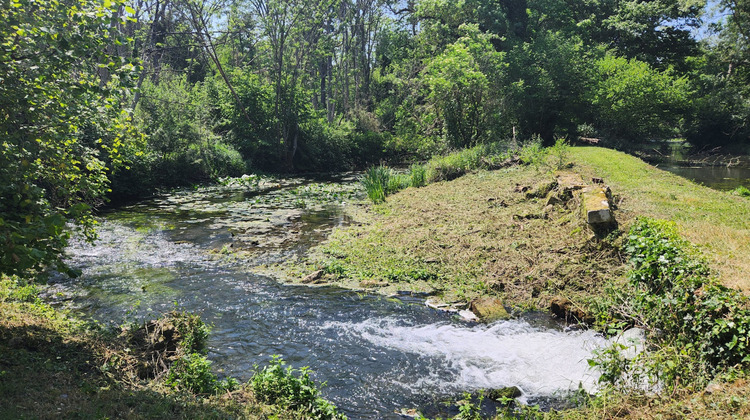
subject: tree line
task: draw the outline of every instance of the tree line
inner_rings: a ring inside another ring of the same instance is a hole
[[[57,258],[67,238],[65,223],[71,219],[93,234],[92,208],[109,198],[139,197],[158,188],[189,184],[252,171],[328,171],[360,167],[382,160],[418,160],[454,149],[501,141],[513,142],[534,138],[551,145],[558,138],[596,138],[615,145],[630,145],[654,139],[684,138],[694,145],[743,145],[750,135],[750,1],[741,0],[575,0],[9,0],[0,6],[0,191],[0,266],[5,273],[36,269]],[[709,27],[705,23],[712,12],[720,16]]]

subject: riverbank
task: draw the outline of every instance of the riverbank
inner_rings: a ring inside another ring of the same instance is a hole
[[[585,180],[600,178],[612,188],[619,230],[604,238],[596,238],[581,219],[579,202],[558,188],[548,166],[534,164],[473,173],[448,182],[438,182],[423,188],[410,188],[389,197],[384,205],[347,204],[354,222],[336,230],[329,240],[311,252],[280,253],[274,247],[273,254],[303,258],[284,267],[288,279],[307,284],[339,284],[353,289],[400,295],[411,293],[462,306],[476,297],[500,297],[511,310],[552,309],[553,301],[570,322],[587,319],[609,297],[607,287],[627,284],[624,240],[636,217],[667,218],[676,211],[681,236],[698,222],[709,224],[708,232],[738,230],[740,242],[743,231],[730,223],[737,220],[722,216],[747,214],[747,199],[707,189],[659,171],[631,157],[603,149],[567,149],[562,171],[578,174]],[[206,380],[212,392],[177,390],[161,381],[130,381],[126,372],[111,369],[110,360],[128,358],[127,345],[94,324],[72,321],[37,301],[34,290],[4,285],[0,297],[2,316],[3,378],[9,389],[1,405],[9,417],[98,417],[132,413],[132,417],[222,418],[229,417],[258,418],[284,409],[259,402],[248,386],[219,386],[210,375],[193,375]],[[140,221],[129,228],[101,227],[113,250],[89,254],[97,262],[108,255],[122,254],[122,244],[136,242],[157,251],[167,247],[169,260],[193,261],[197,250],[221,249],[211,257],[239,262],[261,251],[239,246],[257,230],[223,231],[235,221],[234,211],[222,215],[224,222],[206,218],[207,227],[182,231],[204,212],[215,212],[219,203],[248,217],[246,193],[227,203],[223,193],[214,198],[202,195],[179,198],[177,205],[159,207],[161,213],[148,212],[148,206],[129,209],[136,216],[171,224],[169,229],[152,229],[143,234]],[[618,412],[645,413],[676,413],[686,408],[701,413],[725,413],[734,405],[747,401],[747,387],[740,382],[712,388],[710,395],[701,389],[679,389],[659,398],[632,393],[605,393],[605,399],[586,400],[583,410],[548,415],[578,418],[604,418]],[[269,319],[275,329],[287,319],[310,318],[312,307],[299,304],[312,298],[313,289],[287,287],[268,281],[298,297],[279,299],[282,308],[298,308],[296,312],[280,311],[275,319],[266,301],[270,293],[254,288],[239,295],[261,299],[263,315],[248,318],[253,326]],[[287,217],[269,218],[265,206],[253,210],[266,222],[285,234],[311,232],[305,244],[325,235],[316,224],[303,229]],[[150,297],[151,283],[142,283],[146,270],[131,279],[125,272],[113,276],[124,280],[122,295],[135,299]],[[355,320],[322,324],[381,330],[392,328],[392,321],[371,323],[370,311]],[[246,315],[248,310],[229,301],[238,294],[233,279],[226,295],[212,298]],[[221,287],[220,277],[208,277],[195,290]],[[311,185],[278,192],[300,199]],[[320,302],[321,307],[345,310],[342,299]],[[199,249],[181,241],[198,235],[207,244]],[[716,269],[716,257],[707,245],[701,247]],[[308,343],[295,334],[293,343],[316,346],[320,338]],[[197,267],[205,273],[209,256],[202,256]],[[672,209],[679,197],[693,211],[689,209]],[[175,208],[188,211],[181,220],[173,215]],[[205,366],[200,358],[190,358],[190,366]],[[708,296],[702,287],[687,296]],[[312,202],[295,202],[294,208],[308,208]],[[451,317],[413,304],[434,316]],[[257,205],[270,198],[250,195]],[[206,307],[202,296],[191,309]],[[425,358],[425,348],[419,347],[416,354]],[[118,267],[123,261],[116,259],[108,262]],[[325,345],[325,352],[330,355],[334,346]],[[303,323],[301,330],[310,331],[310,324]],[[232,319],[229,312],[216,319]],[[333,364],[347,364],[338,356]],[[164,260],[156,258],[157,272]],[[742,375],[740,371],[733,371],[731,379]],[[741,250],[742,243],[727,244]],[[352,292],[343,301],[356,299]],[[178,286],[163,278],[164,285]],[[396,342],[411,342],[395,336]],[[731,301],[725,309],[735,310]],[[463,348],[466,338],[455,346]],[[348,347],[339,354],[350,355]],[[463,385],[474,390],[475,383]]]
[[[0,418],[34,418],[38,419],[85,418],[225,419],[229,418],[264,419],[275,416],[279,418],[308,418],[317,401],[308,407],[296,408],[292,387],[297,382],[292,371],[272,371],[276,364],[256,374],[252,381],[242,384],[231,381],[219,381],[210,371],[210,364],[203,364],[198,354],[182,350],[188,340],[194,346],[197,338],[187,338],[181,318],[203,325],[197,317],[178,313],[168,314],[159,320],[140,325],[123,326],[122,332],[108,329],[96,323],[81,321],[42,302],[37,296],[38,288],[17,278],[1,276],[0,282]],[[317,390],[303,377],[300,382],[307,386],[306,401],[317,398]],[[329,414],[318,418],[334,418],[335,408],[322,401]],[[281,391],[285,400],[274,402],[271,393]],[[266,391],[258,393],[257,382],[266,384]],[[142,335],[146,330],[152,341]]]

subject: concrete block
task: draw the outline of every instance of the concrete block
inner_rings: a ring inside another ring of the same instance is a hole
[[[585,220],[589,224],[594,225],[609,224],[614,222],[614,217],[611,210],[607,189],[600,187],[587,187],[583,189],[582,198],[582,206]]]

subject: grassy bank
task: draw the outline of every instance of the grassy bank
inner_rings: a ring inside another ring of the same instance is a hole
[[[602,292],[601,285],[622,275],[624,264],[611,242],[596,240],[581,220],[576,199],[548,202],[547,194],[555,185],[555,178],[546,167],[538,165],[516,165],[498,170],[471,173],[452,181],[432,183],[422,188],[409,188],[389,197],[386,201],[356,215],[357,223],[347,228],[336,230],[326,243],[314,250],[301,265],[291,264],[291,278],[303,278],[305,273],[322,270],[325,281],[353,288],[374,290],[384,293],[407,290],[432,294],[446,302],[467,301],[481,295],[499,295],[512,305],[522,308],[547,308],[553,298],[566,298],[582,306]]]
[[[201,356],[207,330],[196,316],[174,313],[146,324],[125,326],[122,331],[112,331],[91,323],[76,320],[41,302],[36,296],[37,288],[19,279],[2,276],[0,283],[0,419],[28,418],[43,419],[71,418],[90,419],[98,418],[211,419],[243,418],[248,419],[285,418],[294,419],[310,418],[327,419],[337,418],[335,407],[318,397],[318,392],[306,373],[287,369],[277,360],[256,373],[248,383],[240,384],[231,380],[219,380],[210,372],[210,364]]]
[[[334,232],[326,243],[315,249],[304,261],[287,266],[288,279],[300,279],[317,270],[322,270],[323,279],[319,281],[389,293],[399,290],[409,290],[439,295],[446,301],[467,300],[485,293],[504,296],[509,304],[521,307],[546,307],[552,297],[563,296],[583,305],[602,294],[602,285],[623,275],[627,268],[616,242],[596,239],[580,217],[580,204],[576,200],[548,203],[547,192],[555,184],[549,165],[520,165],[493,171],[478,171],[447,182],[437,182],[422,188],[409,188],[389,197],[386,202],[356,212],[354,225]],[[626,231],[638,216],[676,221],[681,235],[701,248],[725,285],[746,290],[750,287],[750,262],[745,257],[750,254],[750,200],[704,187],[649,165],[634,157],[607,148],[569,148],[567,159],[573,166],[568,170],[582,175],[583,179],[601,178],[612,188],[620,232]]]
[[[729,287],[735,287],[750,293],[750,206],[750,202],[747,198],[713,190],[655,168],[637,159],[623,153],[599,148],[572,148],[571,157],[577,164],[576,168],[587,177],[594,176],[604,178],[618,197],[621,219],[630,220],[636,215],[675,221],[679,228],[680,236],[701,247],[702,252],[706,253],[712,268],[719,272],[722,283]]]

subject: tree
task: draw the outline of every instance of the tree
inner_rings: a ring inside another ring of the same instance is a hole
[[[136,68],[133,63],[107,52],[110,45],[121,45],[127,41],[118,33],[120,24],[128,20],[120,12],[123,2],[88,0],[11,0],[0,7],[0,163],[0,272],[19,274],[54,264],[61,268],[60,256],[69,236],[65,226],[68,221],[78,224],[90,238],[94,234],[91,208],[101,203],[107,190],[107,165],[114,166],[121,163],[120,152],[128,146],[129,123],[120,111],[125,88]],[[106,80],[101,79],[101,69],[106,69]]]
[[[671,68],[660,72],[642,61],[609,55],[597,62],[599,80],[595,88],[592,101],[598,110],[599,126],[616,137],[638,140],[651,136],[664,136],[675,135],[687,106],[690,88],[686,77],[675,77]]]
[[[466,147],[490,140],[496,127],[496,118],[498,111],[498,93],[491,90],[491,81],[501,69],[501,54],[494,51],[489,41],[491,37],[482,34],[476,25],[461,27],[467,34],[447,47],[443,54],[430,61],[425,70],[425,79],[429,92],[426,97],[437,114],[431,124],[434,128],[442,128],[451,147]]]

